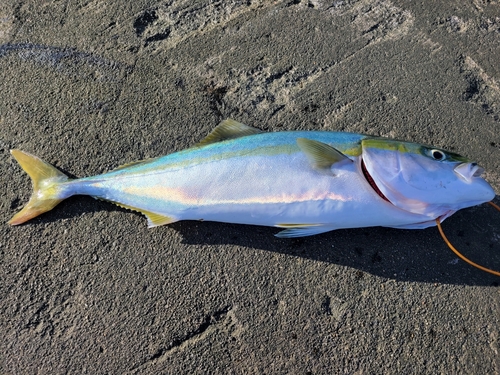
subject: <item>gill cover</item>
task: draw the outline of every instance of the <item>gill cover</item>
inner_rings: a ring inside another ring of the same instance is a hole
[[[380,138],[367,138],[362,141],[362,157],[367,170],[377,186],[392,204],[406,211],[436,217],[444,215],[448,216],[457,210],[486,202],[494,198],[495,194],[490,185],[480,176],[482,169],[462,156],[436,148],[425,146],[420,144]]]

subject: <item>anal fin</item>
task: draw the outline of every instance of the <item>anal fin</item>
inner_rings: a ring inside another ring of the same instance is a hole
[[[152,228],[152,227],[170,224],[177,221],[177,219],[167,216],[151,212],[141,211],[148,219],[148,227]]]
[[[321,224],[277,224],[276,227],[283,228],[288,228],[274,235],[279,238],[292,238],[310,236],[318,234],[327,232],[335,229],[335,228]]]
[[[178,219],[168,216],[149,211],[139,208],[124,204],[116,202],[110,201],[113,203],[123,208],[142,213],[147,217],[148,221],[148,227],[150,228],[162,225],[164,225],[176,222]]]

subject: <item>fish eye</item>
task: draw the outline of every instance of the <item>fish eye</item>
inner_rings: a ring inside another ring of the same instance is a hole
[[[446,155],[442,151],[435,149],[431,150],[430,149],[430,154],[432,158],[438,161],[441,161],[445,159],[446,157]]]

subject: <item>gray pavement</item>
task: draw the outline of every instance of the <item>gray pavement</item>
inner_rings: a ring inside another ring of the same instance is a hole
[[[34,154],[75,177],[99,174],[125,163],[185,149],[202,138],[222,120],[229,117],[267,131],[296,130],[340,130],[392,137],[440,146],[471,157],[486,169],[488,182],[500,193],[500,6],[495,1],[374,1],[366,0],[208,1],[189,0],[151,1],[75,1],[3,0],[0,6],[0,220],[3,224],[28,201],[31,191],[29,179],[10,156],[9,149],[18,148]],[[73,197],[33,221],[18,227],[0,226],[0,374],[417,374],[500,374],[500,280],[460,262],[441,240],[436,228],[418,231],[373,228],[337,231],[313,237],[292,240],[276,239],[272,228],[213,223],[181,222],[149,230],[143,216],[88,197]],[[457,247],[478,263],[500,270],[500,214],[484,205],[457,213],[443,227]]]

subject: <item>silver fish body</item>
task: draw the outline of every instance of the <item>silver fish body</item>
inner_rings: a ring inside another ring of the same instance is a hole
[[[26,169],[18,150],[12,152],[35,182],[36,197],[10,221],[13,225],[31,219],[31,213],[46,210],[38,203],[49,200],[50,209],[61,200],[76,194],[88,195],[109,201],[146,214],[150,226],[166,224],[180,220],[203,220],[279,227],[286,229],[277,236],[292,237],[311,235],[341,228],[380,226],[403,228],[423,228],[434,225],[436,217],[443,220],[459,209],[491,200],[494,196],[493,189],[481,178],[475,165],[459,155],[417,144],[384,139],[358,134],[315,131],[264,133],[231,120],[226,120],[197,146],[169,155],[128,165],[98,176],[70,180],[60,172],[36,178]],[[54,168],[37,158],[49,170]],[[49,192],[40,200],[43,191]]]

